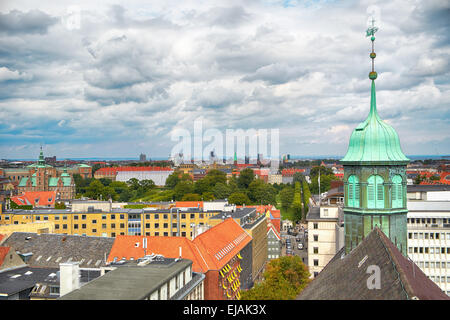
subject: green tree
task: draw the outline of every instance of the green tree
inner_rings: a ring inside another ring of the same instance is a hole
[[[216,199],[224,199],[228,198],[231,193],[231,188],[225,183],[218,182],[214,187],[213,189],[213,193]]]
[[[66,205],[62,202],[55,202],[55,209],[66,209]]]
[[[302,219],[302,206],[301,193],[301,189],[300,182],[296,182],[295,185],[294,196],[292,204],[292,207],[294,211],[294,218],[297,222],[298,221]]]
[[[176,171],[175,171],[167,177],[165,184],[166,187],[172,189],[175,187],[180,180],[180,172]]]
[[[194,193],[194,184],[190,181],[179,181],[173,190],[174,192],[174,196],[175,200],[181,200],[185,194],[192,193]]]
[[[280,191],[279,195],[280,195],[281,206],[286,210],[291,206],[294,198],[294,190],[293,188],[288,186],[289,187],[285,187]]]
[[[245,193],[241,192],[234,192],[229,196],[228,201],[230,204],[234,204],[239,205],[247,204],[251,203],[250,199],[248,197]]]
[[[305,181],[307,180],[303,180],[302,185],[303,204],[303,209],[304,213],[302,216],[304,220],[309,210],[309,200],[311,196],[311,194],[308,183]]]
[[[241,293],[241,300],[292,300],[296,298],[309,282],[310,275],[307,268],[303,263],[299,256],[284,256],[277,259],[274,259],[269,262],[263,275],[264,279],[262,282],[258,283],[251,289]]]
[[[105,188],[103,184],[98,180],[96,180],[94,179],[89,185],[86,189],[86,192],[83,194],[87,197],[93,199],[100,199],[101,195],[103,195],[103,189]]]
[[[270,204],[276,204],[276,197],[277,193],[275,189],[272,185],[264,183],[262,180],[256,179],[249,186],[248,190],[249,198],[256,203],[265,205]]]
[[[246,168],[240,172],[239,176],[237,179],[237,184],[240,189],[247,189],[251,182],[255,179],[255,175],[252,169],[248,168]]]
[[[202,199],[201,195],[194,193],[185,193],[181,199],[183,201],[201,201]]]
[[[214,195],[212,192],[204,192],[202,195],[203,202],[204,201],[210,201],[215,200],[215,196]]]

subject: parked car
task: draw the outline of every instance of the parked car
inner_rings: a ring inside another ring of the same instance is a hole
[[[300,251],[301,250],[304,248],[303,243],[298,243],[297,247]]]

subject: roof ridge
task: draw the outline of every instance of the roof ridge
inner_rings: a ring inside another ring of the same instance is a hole
[[[392,250],[385,242],[387,238],[384,234],[382,230],[381,230],[377,227],[373,228],[375,229],[376,233],[388,255],[389,259],[391,262],[395,272],[396,272],[402,288],[408,300],[410,299],[410,294],[409,296],[408,291],[413,294],[413,290],[409,284],[401,268],[397,268],[397,266],[400,266],[398,259],[395,256],[392,251]]]

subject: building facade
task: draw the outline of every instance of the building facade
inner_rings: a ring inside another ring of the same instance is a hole
[[[308,213],[306,218],[308,226],[308,266],[311,277],[316,277],[329,262],[344,245],[343,240],[343,225],[342,208],[335,205],[322,205],[319,207],[312,207]]]
[[[408,235],[408,255],[427,276],[434,282],[448,295],[450,295],[450,201],[408,201],[408,217],[407,221]]]

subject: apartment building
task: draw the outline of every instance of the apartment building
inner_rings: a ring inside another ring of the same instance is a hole
[[[308,266],[311,277],[316,277],[329,262],[344,245],[343,212],[341,207],[334,205],[322,205],[319,207],[311,207],[306,218],[308,225]]]
[[[444,291],[448,295],[450,295],[450,201],[408,201],[407,229],[408,233],[408,255],[424,273]]]
[[[103,209],[96,209],[92,207],[83,212],[74,212],[70,209],[44,209],[26,210],[16,209],[3,212],[0,216],[0,225],[17,225],[41,221],[54,223],[54,232],[61,234],[91,236],[114,237],[118,235],[175,236],[187,237],[191,239],[193,236],[193,229],[197,226],[207,225],[211,217],[218,214],[220,211],[204,211],[200,208],[177,208],[165,209],[151,208],[135,209],[113,208],[109,210]]]

